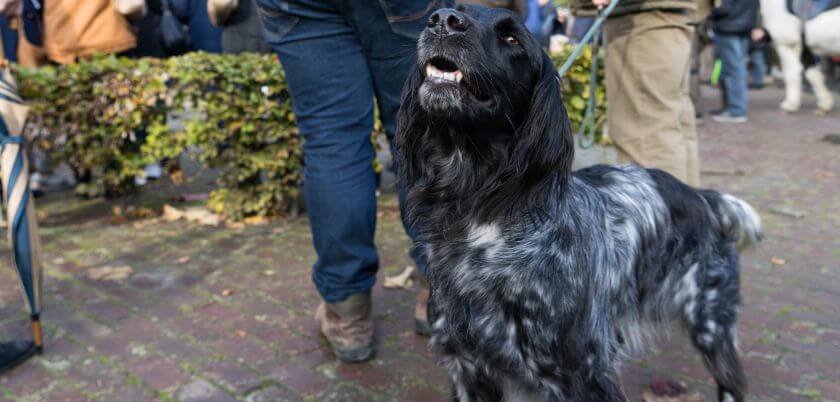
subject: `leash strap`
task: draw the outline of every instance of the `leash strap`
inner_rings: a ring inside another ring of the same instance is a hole
[[[584,47],[591,42],[592,56],[590,65],[589,96],[586,109],[582,123],[578,131],[579,146],[584,149],[592,146],[595,142],[595,128],[596,88],[597,82],[599,39],[602,37],[600,29],[602,24],[618,4],[620,0],[612,0],[604,10],[598,10],[598,16],[593,24],[564,63],[558,70],[558,75],[562,79],[580,55]]]

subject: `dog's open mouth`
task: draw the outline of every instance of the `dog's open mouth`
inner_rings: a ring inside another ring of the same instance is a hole
[[[443,56],[434,56],[426,62],[424,70],[426,84],[442,93],[447,93],[454,97],[457,96],[460,101],[468,97],[476,101],[483,106],[488,106],[492,103],[489,96],[483,93],[470,83],[468,79],[455,62]]]
[[[446,83],[457,84],[461,82],[463,78],[463,74],[455,63],[443,57],[433,57],[426,65],[425,71],[427,79],[436,83]]]

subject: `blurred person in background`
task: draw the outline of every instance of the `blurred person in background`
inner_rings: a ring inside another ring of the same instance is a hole
[[[133,19],[132,22],[137,38],[137,45],[133,48],[123,53],[124,56],[135,58],[146,57],[151,57],[162,58],[172,56],[167,51],[163,45],[160,29],[163,10],[161,0],[146,0],[147,12],[143,15]]]
[[[699,186],[699,164],[694,109],[689,93],[689,85],[694,15],[698,8],[697,0],[620,0],[604,25],[604,43],[606,54],[605,69],[606,81],[608,134],[618,148],[620,163],[634,163],[645,167],[663,169],[688,185]],[[572,8],[577,15],[592,16],[609,4],[611,0],[572,0]]]
[[[72,63],[80,58],[89,57],[96,53],[108,54],[121,52],[135,47],[137,42],[132,26],[128,20],[117,11],[112,0],[51,0],[43,2],[43,44],[49,61],[61,64]]]
[[[265,41],[262,34],[262,23],[259,17],[257,7],[256,0],[239,0],[235,10],[229,11],[231,15],[225,19],[223,15],[216,16],[210,15],[211,22],[222,29],[222,35],[221,40],[223,52],[235,54],[245,52],[266,53],[270,53],[271,49]],[[211,11],[208,7],[208,13]]]
[[[500,8],[504,8],[513,11],[525,20],[528,13],[528,1],[532,0],[457,0],[456,2],[460,4],[475,4],[487,7]]]
[[[377,216],[375,172],[372,163],[375,154],[371,136],[374,125],[374,99],[387,136],[392,145],[402,90],[411,68],[416,68],[416,42],[431,13],[441,7],[452,6],[451,2],[438,0],[391,1],[321,0],[257,0],[266,40],[277,54],[285,72],[299,131],[303,138],[304,168],[303,187],[317,259],[313,267],[312,279],[323,300],[315,314],[316,322],[335,355],[344,362],[363,362],[373,358],[375,351],[371,292],[380,263],[374,239]],[[421,284],[414,313],[416,332],[427,335],[431,332],[426,310],[429,296],[428,283],[422,274],[416,277]],[[410,252],[419,272],[426,273],[425,253],[414,246]],[[398,188],[400,199],[405,194]]]
[[[748,98],[747,91],[748,83],[746,58],[748,53],[751,32],[757,25],[759,0],[722,0],[721,4],[712,10],[710,17],[714,33],[714,46],[717,57],[721,60],[722,65],[721,74],[724,90],[725,103],[722,111],[711,116],[713,120],[723,123],[745,123],[747,119],[747,108]]]
[[[528,8],[525,23],[526,27],[534,34],[543,47],[548,47],[553,36],[558,35],[562,36],[561,42],[568,42],[568,10],[556,7],[551,0],[528,0]]]
[[[214,53],[222,53],[222,30],[212,24],[209,18],[207,10],[207,0],[169,0],[173,13],[187,26],[192,46],[192,50]]]
[[[571,43],[579,43],[583,38],[589,30],[594,23],[596,17],[584,15],[576,15],[578,16],[573,16],[571,24],[569,37]]]
[[[766,52],[770,42],[769,36],[764,28],[760,27],[760,22],[758,27],[753,29],[750,36],[749,52],[750,74],[750,80],[748,86],[751,89],[760,89],[764,87],[765,83],[765,79],[768,69],[766,61]]]
[[[2,36],[2,48],[5,59],[11,62],[17,62],[18,43],[19,39],[14,17],[16,13],[11,11],[8,15],[12,15],[12,17],[7,16],[4,11],[0,8],[0,36]]]

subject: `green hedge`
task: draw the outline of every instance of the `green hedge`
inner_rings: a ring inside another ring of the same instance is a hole
[[[590,82],[592,55],[591,47],[586,47],[562,79],[561,89],[566,107],[575,132],[577,132],[583,120],[590,93]],[[597,78],[597,84],[595,93],[596,103],[595,114],[596,136],[596,142],[602,142],[606,139],[602,135],[604,124],[606,120],[606,93],[604,83],[603,59],[598,63]],[[573,50],[574,46],[566,45],[561,53],[552,54],[552,59],[558,67],[564,62]]]
[[[134,178],[146,164],[166,158],[174,160],[189,147],[198,149],[201,162],[210,167],[219,168],[222,174],[208,202],[208,207],[230,219],[239,220],[245,217],[278,215],[288,211],[298,198],[302,175],[302,151],[283,71],[275,57],[255,54],[231,55],[193,53],[169,59],[130,59],[102,56],[70,65],[31,70],[15,68],[21,95],[32,105],[28,134],[50,149],[54,158],[67,163],[78,173],[91,179],[77,187],[77,192],[90,196],[120,196],[134,191]],[[564,81],[563,91],[573,123],[579,125],[588,92],[589,53],[584,52]],[[179,130],[171,130],[167,120],[170,115],[193,116]],[[603,121],[603,88],[597,93],[600,101],[598,123]],[[554,56],[559,65],[567,52]]]

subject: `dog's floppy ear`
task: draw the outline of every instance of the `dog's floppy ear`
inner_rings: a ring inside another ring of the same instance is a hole
[[[548,55],[542,52],[542,64],[540,77],[534,89],[526,117],[517,130],[515,142],[511,151],[509,169],[504,176],[503,192],[509,199],[504,203],[511,207],[528,209],[538,201],[538,197],[545,195],[549,186],[559,177],[559,185],[564,188],[570,175],[574,151],[571,125],[561,98],[559,80],[554,65]],[[501,211],[495,210],[491,214]]]
[[[424,138],[428,133],[428,117],[420,104],[419,97],[419,90],[423,79],[420,69],[415,67],[409,72],[409,76],[403,89],[401,104],[397,118],[396,145],[397,153],[397,165],[401,179],[406,186],[412,186],[417,180],[423,176],[420,153]]]

